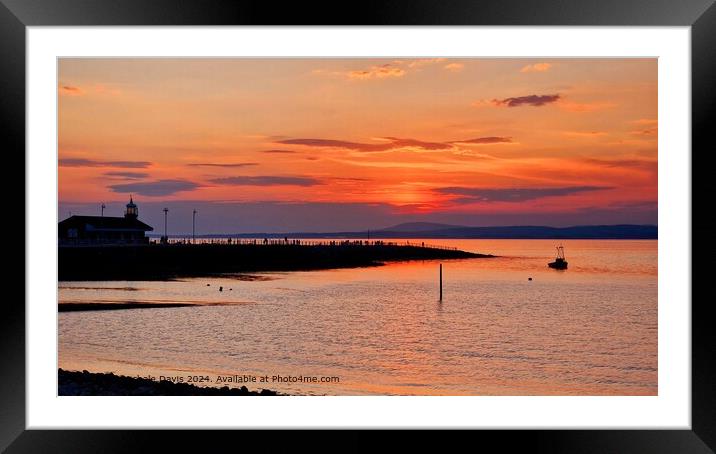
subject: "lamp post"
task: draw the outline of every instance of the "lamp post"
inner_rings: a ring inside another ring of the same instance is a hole
[[[167,224],[167,214],[169,210],[165,207],[163,210],[165,216],[164,229],[164,233],[165,243],[168,244]]]
[[[193,210],[192,229],[192,244],[196,243],[195,242],[195,219],[197,212],[197,210],[195,209]]]
[[[106,206],[105,205],[103,202],[101,205],[101,216],[103,217],[104,210]]]

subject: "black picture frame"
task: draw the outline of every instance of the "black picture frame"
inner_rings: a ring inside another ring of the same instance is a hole
[[[229,1],[173,0],[0,0],[0,112],[3,148],[7,169],[25,169],[25,85],[26,27],[32,26],[297,25],[427,25],[450,26],[476,25],[621,26],[691,26],[692,64],[692,147],[691,151],[693,208],[710,192],[701,178],[696,184],[695,171],[708,172],[708,166],[693,166],[694,156],[701,163],[706,162],[704,156],[715,149],[712,128],[716,105],[713,87],[716,80],[716,7],[713,0],[493,0],[409,1],[394,0],[351,2],[324,1],[282,2],[247,0]],[[556,430],[480,431],[470,436],[483,446],[493,440],[508,448],[525,447],[532,451],[567,452],[614,452],[703,453],[716,451],[716,344],[710,307],[716,299],[712,289],[690,301],[670,301],[669,304],[691,304],[692,336],[691,430]],[[120,452],[143,451],[159,439],[167,451],[170,445],[199,446],[210,438],[214,446],[233,433],[166,431],[81,430],[71,431],[25,430],[25,305],[17,298],[4,298],[0,320],[2,337],[0,360],[2,367],[0,386],[0,448],[9,452]],[[714,209],[692,210],[692,236],[714,223]],[[710,269],[686,263],[692,270],[692,283],[703,289]],[[19,205],[16,181],[11,186],[11,195]],[[691,257],[704,256],[713,248],[706,246]],[[286,438],[295,442],[304,438],[295,433]],[[13,266],[10,273],[19,274],[25,267]],[[343,440],[361,441],[355,433]],[[14,233],[12,242],[16,247],[20,243]],[[410,439],[419,441],[422,437],[411,434]]]

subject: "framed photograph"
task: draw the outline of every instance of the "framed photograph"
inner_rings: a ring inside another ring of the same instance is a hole
[[[716,443],[714,353],[709,298],[692,298],[692,260],[694,195],[692,151],[714,142],[705,130],[713,113],[716,10],[712,1],[599,3],[515,2],[375,2],[349,14],[318,3],[275,8],[256,2],[122,4],[2,0],[2,100],[8,153],[25,172],[25,305],[7,303],[2,320],[6,335],[2,395],[2,447],[8,451],[135,450],[164,433],[136,429],[481,429],[475,436],[553,452],[712,452]],[[190,436],[173,432],[174,443]]]

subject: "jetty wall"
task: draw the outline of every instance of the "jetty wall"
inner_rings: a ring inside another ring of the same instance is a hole
[[[333,245],[265,244],[186,244],[119,246],[62,246],[58,248],[58,280],[155,280],[171,278],[260,271],[292,271],[373,266],[392,261],[477,258],[491,256],[458,250],[416,246],[379,244],[361,245],[352,243]]]

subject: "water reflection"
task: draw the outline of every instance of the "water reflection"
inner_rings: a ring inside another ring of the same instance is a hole
[[[218,374],[292,374],[340,376],[340,384],[283,384],[270,387],[284,392],[306,394],[508,394],[657,394],[657,241],[564,241],[570,269],[564,272],[548,269],[546,263],[553,259],[554,242],[538,240],[449,240],[444,243],[476,252],[495,253],[501,258],[443,261],[443,303],[439,302],[438,262],[402,262],[379,267],[290,273],[266,273],[164,282],[62,282],[59,293],[61,301],[188,301],[203,305],[192,307],[65,313],[59,315],[59,367],[132,374],[185,371]]]

